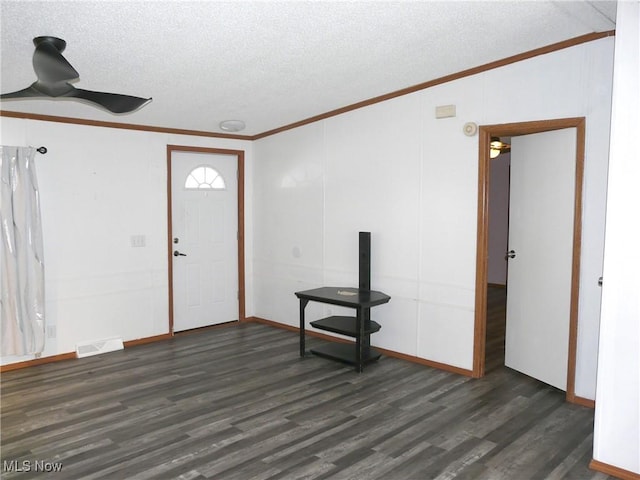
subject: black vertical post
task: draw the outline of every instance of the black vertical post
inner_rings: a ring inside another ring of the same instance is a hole
[[[359,290],[371,290],[371,232],[359,232]],[[362,361],[369,356],[370,342],[370,334],[364,331],[370,332],[370,308],[358,309],[357,321],[358,335],[360,339],[359,345],[357,345],[358,353],[357,370],[362,372]]]
[[[371,275],[371,232],[359,232],[359,289],[364,290],[371,290],[371,283],[370,279]]]

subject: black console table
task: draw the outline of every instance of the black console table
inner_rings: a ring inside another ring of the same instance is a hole
[[[365,289],[332,287],[323,287],[294,293],[300,299],[300,356],[305,357],[305,308],[309,301],[314,301],[322,303],[354,308],[356,312],[356,317],[344,316],[332,316],[311,322],[312,327],[349,336],[355,337],[355,346],[341,343],[334,343],[311,349],[311,353],[327,358],[353,364],[357,372],[362,372],[365,364],[378,360],[381,354],[370,346],[370,334],[377,332],[381,328],[378,323],[370,319],[370,309],[375,306],[387,303],[391,297],[381,292]]]

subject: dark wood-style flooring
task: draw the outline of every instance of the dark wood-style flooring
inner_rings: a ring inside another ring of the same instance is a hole
[[[385,356],[358,375],[351,367],[318,357],[299,358],[297,333],[261,324],[247,323],[173,338],[168,341],[134,347],[117,352],[3,373],[1,381],[2,479],[50,478],[71,479],[217,479],[221,480],[284,479],[371,479],[392,480],[461,479],[522,480],[531,479],[602,480],[610,477],[587,469],[592,455],[593,410],[564,402],[564,393],[503,367],[495,367],[483,379],[473,379]],[[52,469],[57,463],[60,473],[35,472],[35,467]],[[309,348],[324,342],[320,339],[308,337]],[[17,472],[17,466],[26,465],[31,471]]]
[[[506,324],[506,308],[507,292],[506,287],[495,286],[489,285],[487,289],[486,340],[485,348],[486,352],[485,359],[485,372],[486,374],[498,368],[503,368],[505,361],[505,346]]]

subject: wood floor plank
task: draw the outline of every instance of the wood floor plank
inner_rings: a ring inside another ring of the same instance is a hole
[[[317,357],[299,358],[297,333],[251,322],[188,335],[107,354],[3,373],[0,394],[2,479],[66,479],[303,480],[424,480],[433,479],[604,480],[608,477],[589,470],[593,425],[593,410],[564,402],[564,393],[497,364],[483,379],[474,379],[385,356],[358,375],[351,367]],[[39,461],[60,462],[61,473],[20,471],[14,466]],[[309,348],[323,344],[325,339],[307,338]]]

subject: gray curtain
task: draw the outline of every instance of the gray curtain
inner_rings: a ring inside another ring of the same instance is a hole
[[[44,271],[42,233],[38,191],[34,160],[36,150],[31,147],[19,147],[1,146],[1,175],[0,220],[1,231],[0,254],[0,277],[1,299],[0,311],[1,335],[1,356],[35,354],[43,351],[45,336],[44,301]]]

